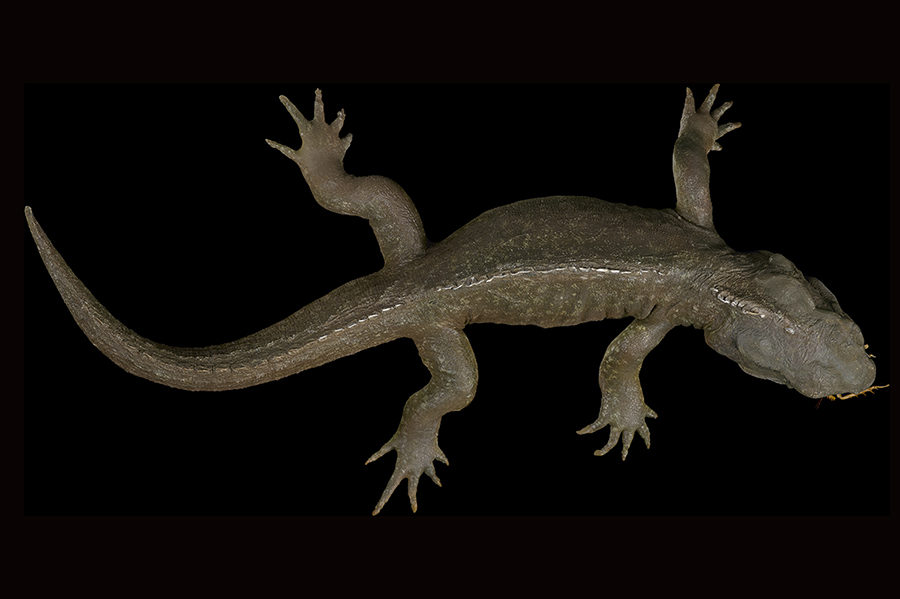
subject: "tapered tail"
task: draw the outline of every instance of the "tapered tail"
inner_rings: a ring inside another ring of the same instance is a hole
[[[130,373],[161,384],[185,390],[214,391],[242,388],[278,379],[394,339],[388,317],[372,318],[396,307],[382,307],[378,292],[377,273],[346,284],[276,324],[248,337],[226,344],[197,348],[182,348],[159,344],[137,334],[112,316],[75,275],[52,244],[35,218],[30,207],[25,207],[25,214],[32,234],[45,265],[71,314],[92,343],[114,362]]]

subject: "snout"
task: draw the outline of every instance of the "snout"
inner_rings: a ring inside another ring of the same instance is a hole
[[[876,376],[876,367],[872,359],[865,354],[861,359],[857,360],[842,372],[844,390],[829,393],[828,395],[839,393],[857,393],[872,386]]]
[[[860,392],[872,386],[876,375],[876,365],[861,347],[853,356],[830,356],[831,359],[824,363],[810,363],[809,376],[802,376],[793,386],[801,393],[812,398],[818,398],[841,394]]]

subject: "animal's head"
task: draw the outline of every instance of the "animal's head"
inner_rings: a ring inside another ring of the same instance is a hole
[[[875,377],[875,365],[867,353],[860,329],[841,309],[834,295],[818,279],[806,278],[786,257],[768,252],[759,252],[751,255],[750,276],[730,281],[734,288],[729,289],[727,280],[712,289],[724,314],[705,330],[706,341],[712,348],[737,362],[744,371],[754,376],[787,385],[809,397],[817,398],[844,393],[857,393],[871,386]]]

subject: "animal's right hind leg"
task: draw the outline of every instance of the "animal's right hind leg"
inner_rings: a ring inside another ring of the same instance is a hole
[[[394,471],[373,513],[379,513],[403,479],[408,479],[408,494],[413,512],[417,510],[417,489],[420,478],[425,473],[440,486],[433,464],[435,460],[448,464],[448,460],[438,445],[438,433],[442,416],[449,412],[461,410],[473,400],[477,384],[477,364],[470,344],[463,331],[445,328],[424,330],[415,341],[421,357],[432,376],[428,384],[412,396],[405,405],[399,427],[390,440],[366,462],[367,464],[392,451],[398,452]]]
[[[397,183],[383,176],[356,177],[345,172],[342,160],[353,136],[338,137],[345,118],[343,110],[339,111],[336,119],[330,124],[325,122],[321,91],[317,89],[313,119],[309,120],[284,96],[279,97],[297,124],[303,141],[301,148],[296,150],[268,140],[269,145],[279,150],[298,164],[317,202],[324,207],[337,213],[358,216],[368,219],[376,235],[387,266],[405,262],[424,252],[427,243],[420,217],[411,200]]]

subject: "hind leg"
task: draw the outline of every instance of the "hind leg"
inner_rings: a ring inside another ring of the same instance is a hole
[[[383,176],[356,177],[344,171],[343,158],[353,136],[338,137],[345,118],[343,110],[339,111],[336,119],[330,124],[325,122],[321,91],[317,89],[313,119],[309,120],[284,96],[279,97],[298,126],[303,142],[298,151],[266,139],[270,145],[298,164],[317,202],[328,210],[342,214],[359,216],[368,220],[376,235],[387,266],[407,261],[423,252],[428,244],[420,218],[414,205],[400,185]]]
[[[460,410],[470,403],[474,396],[477,384],[477,365],[469,341],[462,331],[444,328],[431,331],[416,340],[421,358],[433,377],[424,388],[412,395],[405,405],[399,428],[390,440],[366,462],[367,464],[393,450],[397,452],[395,469],[373,513],[378,514],[403,479],[408,479],[408,493],[413,512],[417,509],[416,491],[421,474],[426,474],[440,486],[440,482],[434,470],[434,459],[448,464],[447,458],[438,446],[437,437],[442,416],[448,412]]]

